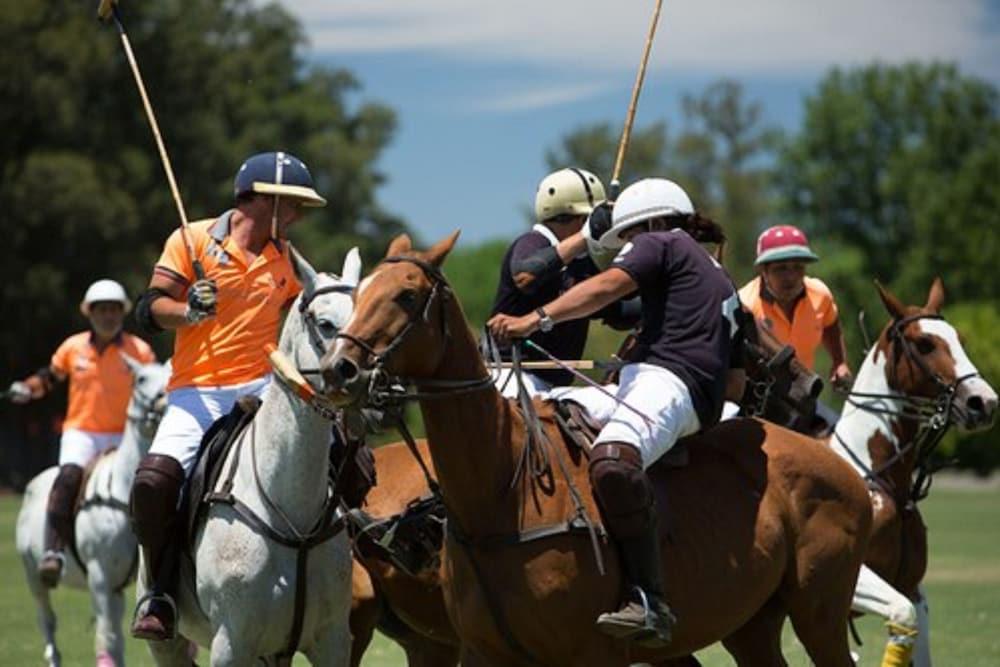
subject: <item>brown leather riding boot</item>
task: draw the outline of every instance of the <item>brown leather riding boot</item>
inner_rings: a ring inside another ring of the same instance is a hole
[[[132,637],[156,641],[172,640],[176,635],[178,617],[174,597],[176,585],[179,545],[177,536],[179,495],[185,480],[184,468],[170,456],[148,454],[138,466],[132,489],[130,503],[133,530],[142,548],[147,577],[147,594],[137,603],[136,614],[131,630]]]
[[[624,575],[630,586],[623,604],[617,611],[601,614],[595,623],[599,629],[610,636],[631,641],[648,648],[660,648],[669,644],[675,618],[664,601],[664,586],[660,569],[661,557],[654,496],[652,486],[643,470],[641,456],[636,448],[625,443],[602,443],[593,448],[590,465],[591,484],[608,531],[619,547]]]
[[[50,491],[47,504],[44,554],[38,565],[38,573],[42,584],[52,589],[58,585],[65,567],[65,548],[72,543],[74,538],[74,507],[84,472],[81,467],[73,464],[67,464],[60,467]]]

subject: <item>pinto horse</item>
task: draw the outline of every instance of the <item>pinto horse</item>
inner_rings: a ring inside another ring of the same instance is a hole
[[[596,615],[617,605],[625,589],[615,552],[603,536],[563,528],[573,519],[596,524],[600,516],[589,492],[586,458],[567,446],[555,427],[540,434],[494,389],[460,305],[439,269],[457,238],[457,233],[422,253],[414,252],[407,236],[395,238],[383,263],[359,285],[354,314],[320,364],[328,397],[342,405],[406,397],[419,400],[434,466],[447,507],[448,517],[441,577],[448,614],[461,643],[462,665],[623,665],[635,662],[663,662],[723,639],[740,664],[781,664],[780,629],[787,616],[814,663],[821,666],[851,666],[844,622],[870,531],[871,509],[865,486],[849,465],[824,446],[785,429],[753,419],[733,420],[685,440],[691,459],[684,469],[655,465],[649,471],[658,492],[667,598],[679,619],[671,646],[662,650],[641,649],[593,631]],[[400,378],[413,382],[416,392],[400,391]]]
[[[862,365],[829,445],[848,462],[869,484],[874,516],[872,536],[853,604],[855,610],[886,616],[897,644],[918,629],[914,662],[919,667],[930,666],[929,629],[926,597],[920,585],[927,568],[927,539],[925,527],[916,504],[927,492],[932,471],[929,459],[948,426],[954,425],[967,432],[989,429],[996,417],[998,394],[985,382],[966,354],[955,329],[939,314],[945,295],[940,279],[934,280],[924,307],[907,306],[881,285],[878,290],[891,319]]]

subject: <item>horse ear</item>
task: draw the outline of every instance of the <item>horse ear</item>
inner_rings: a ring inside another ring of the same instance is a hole
[[[352,247],[345,259],[342,270],[341,277],[344,283],[355,286],[359,283],[362,265],[359,251],[357,247]]]
[[[903,317],[905,312],[905,307],[899,299],[894,295],[876,279],[875,283],[881,299],[887,311],[895,320]]]
[[[140,362],[129,355],[121,351],[120,355],[123,360],[129,369],[130,372],[134,375],[138,373],[142,366]]]
[[[307,296],[314,291],[317,279],[317,273],[304,257],[289,243],[290,257],[294,272],[299,281],[303,286],[304,291]]]
[[[943,284],[940,277],[936,277],[933,282],[930,289],[925,309],[936,314],[939,314],[945,298]]]
[[[398,256],[410,252],[412,249],[412,242],[410,238],[407,234],[400,234],[392,240],[387,250],[386,257]]]
[[[433,265],[440,267],[444,260],[455,245],[460,234],[460,230],[457,230],[449,236],[431,247],[425,254],[425,258]]]

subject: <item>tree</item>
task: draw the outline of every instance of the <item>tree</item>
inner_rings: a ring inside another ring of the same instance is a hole
[[[94,7],[72,3],[0,4],[0,124],[0,198],[4,203],[5,239],[0,274],[6,324],[0,334],[7,380],[44,365],[56,345],[69,333],[86,326],[76,308],[89,282],[106,276],[120,280],[134,296],[145,286],[164,240],[179,222],[132,76],[114,29],[95,22]],[[298,155],[310,166],[318,188],[331,205],[310,213],[291,235],[318,268],[338,268],[349,245],[360,245],[368,261],[380,256],[391,236],[405,228],[402,221],[381,207],[375,193],[385,179],[374,164],[395,130],[395,113],[382,105],[351,100],[360,83],[348,71],[305,66],[300,55],[303,30],[282,7],[241,0],[164,0],[154,3],[134,3],[125,8],[126,26],[168,149],[190,219],[216,216],[231,204],[234,173],[244,158],[259,151],[282,149]],[[169,340],[156,341],[161,355],[167,351]],[[52,413],[63,407],[52,399],[46,403]]]
[[[780,182],[787,211],[812,232],[861,250],[866,274],[899,283],[900,288],[925,289],[935,272],[950,271],[945,277],[955,300],[994,298],[1000,279],[991,269],[1000,257],[995,230],[998,190],[1000,134],[997,89],[987,82],[961,75],[955,66],[912,64],[901,66],[874,65],[852,70],[834,69],[824,78],[815,94],[807,99],[803,129],[781,156]]]
[[[688,192],[698,209],[717,219],[726,230],[729,241],[730,272],[740,280],[750,276],[756,234],[767,225],[774,208],[771,167],[780,136],[777,131],[764,125],[760,104],[745,100],[742,88],[737,82],[723,80],[713,84],[697,96],[689,95],[683,97],[684,129],[671,140],[665,121],[634,131],[624,163],[622,183],[627,184],[642,177],[663,176],[679,182]],[[618,144],[617,130],[606,123],[580,128],[565,136],[557,147],[546,151],[546,161],[551,169],[574,163],[609,178]]]

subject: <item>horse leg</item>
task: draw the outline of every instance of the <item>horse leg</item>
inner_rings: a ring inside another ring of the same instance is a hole
[[[406,653],[408,667],[456,667],[459,663],[459,651],[458,647],[438,642],[414,633],[411,637],[398,641]]]
[[[121,591],[111,590],[103,569],[98,561],[92,560],[87,564],[88,586],[90,590],[92,607],[96,619],[95,636],[96,667],[124,667],[124,639],[121,626],[124,609],[124,597]]]
[[[788,611],[778,597],[774,597],[743,626],[723,641],[723,645],[738,665],[786,667],[787,663],[784,658],[781,649],[781,633]]]
[[[352,636],[351,659],[350,667],[359,667],[364,653],[369,645],[378,621],[379,607],[379,599],[367,571],[355,560],[353,565],[352,576],[352,598],[349,623]]]
[[[24,566],[29,588],[36,602],[36,619],[45,644],[44,656],[49,667],[61,667],[61,656],[57,646],[55,637],[57,624],[56,616],[52,606],[49,589],[42,584],[38,577],[36,564],[30,559],[24,559]]]
[[[145,641],[157,667],[194,667],[195,663],[193,657],[193,644],[183,635],[178,634],[174,639],[163,641]]]
[[[882,579],[868,567],[863,565],[860,571],[851,606],[852,610],[860,612],[873,613],[886,618],[890,634],[881,663],[883,667],[908,667],[919,632],[917,609],[912,602]]]
[[[913,667],[931,667],[932,663],[930,648],[930,631],[929,604],[927,596],[922,586],[918,586],[916,594],[913,599],[917,616],[917,625],[919,633],[917,637],[913,657]]]
[[[851,582],[841,575],[850,565],[844,562],[815,562],[806,564],[810,568],[805,582],[797,582],[796,587],[787,595],[789,614],[795,632],[816,667],[853,667],[854,663],[850,653],[847,632],[847,620],[849,615],[852,591]]]

